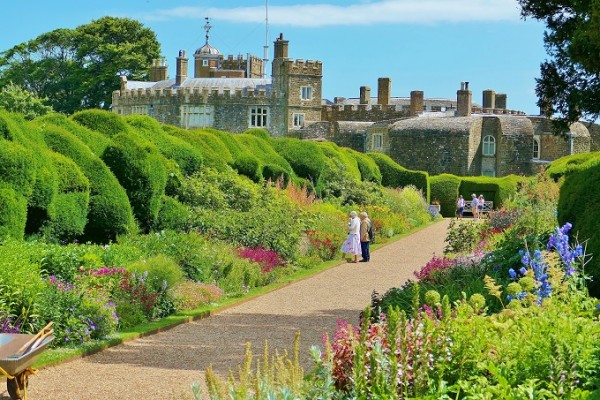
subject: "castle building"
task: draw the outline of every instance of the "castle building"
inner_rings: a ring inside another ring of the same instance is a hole
[[[600,129],[595,125],[588,127],[580,123],[573,124],[563,137],[554,135],[548,119],[507,108],[507,95],[490,89],[482,91],[482,105],[474,103],[468,82],[463,82],[454,99],[426,98],[423,91],[413,90],[408,97],[391,97],[391,78],[378,78],[377,96],[371,96],[371,87],[361,86],[357,98],[336,97],[331,101],[322,98],[322,62],[288,58],[289,42],[281,35],[275,40],[271,78],[265,77],[265,62],[260,58],[250,54],[224,57],[209,41],[210,25],[207,18],[205,44],[195,51],[193,59],[193,77],[188,75],[188,59],[183,49],[177,57],[175,78],[169,78],[165,59],[154,60],[149,69],[149,81],[127,81],[123,76],[120,90],[113,92],[112,111],[121,115],[147,114],[164,123],[187,128],[211,127],[240,134],[250,128],[265,128],[275,137],[290,136],[304,139],[327,140],[363,152],[371,151],[384,153],[406,168],[427,171],[431,174],[448,173],[465,176],[472,175],[504,176],[510,174],[533,174],[550,161],[565,155],[597,150],[600,143]]]

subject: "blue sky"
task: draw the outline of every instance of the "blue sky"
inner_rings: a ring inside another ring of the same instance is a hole
[[[517,0],[268,0],[269,16],[269,58],[272,58],[272,41],[281,33],[290,41],[289,57],[323,61],[323,97],[331,99],[336,96],[359,97],[359,86],[366,85],[376,94],[377,77],[391,77],[393,96],[408,96],[411,90],[424,90],[425,97],[454,98],[461,81],[469,81],[475,102],[481,103],[481,90],[492,89],[508,95],[508,107],[536,115],[535,77],[539,76],[539,65],[547,57],[543,45],[544,24],[531,20],[521,20]],[[26,2],[11,1],[4,4],[0,22],[0,52],[55,28],[73,28],[106,15],[137,19],[156,33],[170,68],[170,75],[174,74],[174,60],[179,49],[186,49],[189,55],[204,43],[204,17],[211,17],[210,43],[224,54],[250,53],[262,57],[265,43],[265,0],[101,0],[31,0]]]

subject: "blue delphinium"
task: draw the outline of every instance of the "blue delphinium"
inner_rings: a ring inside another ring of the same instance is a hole
[[[568,233],[573,225],[567,222],[563,227],[557,227],[554,233],[551,235],[546,248],[549,250],[555,249],[566,266],[565,274],[568,276],[572,275],[575,271],[573,264],[575,260],[583,255],[583,248],[579,243],[573,250],[569,244],[569,238]]]

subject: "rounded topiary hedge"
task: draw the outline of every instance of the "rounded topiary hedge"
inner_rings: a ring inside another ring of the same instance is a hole
[[[355,158],[348,154],[344,152],[342,148],[331,142],[319,142],[317,143],[325,155],[328,160],[336,159],[340,163],[348,174],[356,181],[361,181],[361,173],[358,166],[358,163]]]
[[[13,189],[10,185],[0,182],[0,241],[1,241],[7,238],[22,239],[24,234],[27,217],[27,200]]]
[[[425,198],[429,201],[430,197],[430,191],[429,176],[427,172],[421,171],[415,171],[409,170],[399,165],[388,156],[384,154],[374,152],[370,152],[366,154],[374,160],[377,165],[378,166],[382,176],[381,185],[394,188],[412,185],[423,192]]]
[[[430,176],[430,196],[432,201],[437,200],[440,202],[442,216],[447,217],[451,217],[455,216],[456,210],[456,204],[459,194],[459,190],[461,182],[461,178],[451,174],[440,174],[442,175]],[[465,198],[465,203],[468,203],[470,198]]]
[[[240,134],[232,136],[246,149],[248,154],[255,156],[261,164],[261,167],[268,164],[278,166],[282,170],[290,177],[295,175],[292,168],[286,159],[275,151],[270,141],[266,141],[256,136],[247,134]]]
[[[356,160],[361,176],[361,180],[366,181],[374,182],[381,185],[382,179],[382,175],[376,162],[371,158],[365,154],[354,150],[349,148],[345,148],[344,151]]]
[[[154,144],[161,154],[167,158],[175,161],[183,174],[187,176],[191,175],[201,169],[203,162],[203,157],[201,152],[184,140],[166,133],[158,121],[148,116],[138,115],[131,115],[124,118],[127,124],[129,124],[134,131],[145,139]]]
[[[244,134],[247,134],[255,136],[259,138],[268,142],[269,142],[273,139],[272,138],[270,134],[266,129],[262,128],[252,128],[245,131]]]
[[[188,207],[172,197],[167,196],[163,196],[161,200],[161,205],[155,227],[156,230],[171,230],[182,231],[187,229],[190,212]]]
[[[121,133],[126,133],[131,130],[122,117],[114,113],[108,111],[96,109],[91,109],[78,112],[73,115],[72,119],[82,126],[89,128],[111,138]]]
[[[235,160],[239,157],[243,155],[248,155],[247,149],[234,138],[234,134],[229,133],[210,128],[205,128],[204,130],[210,133],[220,140],[230,153],[232,157],[231,161],[227,161],[231,166]]]
[[[557,180],[564,175],[573,172],[579,171],[590,168],[591,166],[600,164],[600,152],[590,152],[588,153],[584,153],[565,156],[551,162],[546,171],[549,176],[555,180]]]
[[[141,228],[146,231],[150,230],[156,221],[161,204],[161,199],[165,192],[167,180],[167,174],[163,159],[154,146],[129,133],[122,133],[113,137],[111,143],[104,152],[102,159],[115,175],[121,185],[126,191],[135,216]]]
[[[32,195],[36,181],[36,174],[37,170],[36,155],[32,151],[17,143],[4,139],[0,139],[0,182],[5,182],[13,188],[17,194],[22,196],[27,199]]]
[[[47,124],[44,129],[44,136],[46,143],[50,149],[67,157],[75,162],[89,181],[90,187],[90,196],[88,218],[88,222],[85,228],[84,239],[96,242],[107,242],[113,240],[119,235],[127,233],[134,227],[133,213],[126,192],[104,162],[97,156],[78,138],[63,128]]]
[[[288,161],[297,176],[304,178],[313,182],[317,181],[323,169],[327,162],[327,158],[321,149],[316,143],[297,139],[283,138],[273,140],[273,148]]]
[[[246,176],[255,182],[258,182],[263,179],[262,170],[262,166],[260,162],[257,158],[249,154],[245,154],[238,157],[233,164],[233,168],[240,174]]]
[[[591,294],[596,297],[600,297],[600,231],[599,227],[600,215],[600,163],[588,168],[568,173],[560,189],[560,194],[557,211],[560,226],[568,222],[573,223],[573,230],[569,233],[571,237],[577,237],[582,244],[585,240],[586,253],[592,256],[585,268],[585,272],[593,278],[588,284]]]
[[[43,129],[44,124],[51,124],[62,128],[75,136],[79,139],[92,150],[94,154],[101,156],[110,142],[110,138],[98,132],[81,125],[71,118],[69,118],[62,114],[53,113],[45,115],[35,120]]]
[[[224,171],[228,169],[228,161],[233,162],[233,158],[224,144],[210,133],[200,130],[189,131],[173,126],[164,126],[163,129],[167,134],[181,139],[188,143],[203,156],[203,165],[207,167],[213,168],[219,171]]]

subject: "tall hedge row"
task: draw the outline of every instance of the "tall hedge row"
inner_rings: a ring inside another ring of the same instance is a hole
[[[430,198],[430,191],[429,176],[427,172],[421,171],[415,171],[409,170],[399,165],[388,156],[380,153],[370,152],[366,154],[375,161],[382,175],[382,185],[388,187],[403,187],[408,185],[412,185],[421,190],[428,202]]]
[[[600,164],[600,152],[590,152],[588,153],[576,154],[563,157],[560,158],[551,162],[546,171],[551,178],[557,180],[564,175],[571,172],[575,172],[590,168],[591,167]]]
[[[257,158],[260,164],[261,174],[264,179],[276,179],[280,176],[283,175],[286,181],[295,176],[292,167],[286,159],[275,151],[270,142],[264,140],[257,136],[249,134],[238,134],[233,136],[238,143],[244,148],[248,154]]]
[[[585,272],[594,278],[588,283],[591,294],[596,297],[600,297],[600,231],[599,227],[600,215],[600,164],[595,164],[586,169],[571,172],[566,175],[564,182],[561,186],[558,207],[558,218],[561,225],[569,222],[573,224],[573,231],[570,236],[577,235],[580,241],[586,240],[586,253],[592,256],[587,265]]]
[[[281,138],[273,140],[273,147],[280,155],[284,157],[298,176],[316,183],[327,162],[327,158],[321,149],[316,143],[297,139],[285,138]]]
[[[114,113],[108,111],[96,109],[91,109],[78,112],[73,115],[72,119],[79,124],[92,130],[99,132],[107,137],[111,138],[121,133],[126,133],[131,131],[124,119],[120,116]]]
[[[442,175],[430,176],[430,196],[432,201],[436,200],[440,202],[442,216],[447,217],[451,217],[455,216],[456,205],[456,201],[459,195],[459,190],[461,183],[461,178],[451,174],[440,174]],[[469,201],[470,197],[465,199],[465,203]]]
[[[35,120],[42,128],[47,124],[49,124],[60,127],[77,137],[81,141],[90,148],[93,153],[100,157],[110,142],[110,138],[96,131],[79,124],[73,118],[69,118],[62,114],[53,113],[45,115]]]
[[[519,182],[525,178],[512,175],[500,178],[478,176],[480,177],[465,177],[461,178],[461,184],[459,189],[459,193],[462,194],[466,202],[469,202],[471,198],[471,194],[475,193],[477,196],[482,195],[484,196],[485,200],[490,200],[494,202],[494,208],[499,207],[504,201],[517,192]]]
[[[163,129],[167,134],[181,139],[188,143],[201,153],[204,166],[213,168],[219,171],[224,171],[228,169],[228,160],[234,161],[225,145],[210,133],[205,131],[199,130],[190,131],[173,126],[164,126]]]
[[[366,154],[357,151],[349,148],[344,148],[344,152],[349,155],[356,160],[358,168],[360,172],[361,176],[361,180],[366,181],[374,182],[380,184],[382,180],[382,175],[376,162]]]
[[[44,127],[44,138],[49,148],[73,160],[79,167],[90,183],[90,195],[88,219],[84,234],[84,239],[100,242],[105,242],[115,239],[117,235],[129,232],[134,226],[133,214],[129,200],[125,191],[107,165],[80,140],[75,136],[63,128],[49,124]]]
[[[0,241],[1,241],[7,238],[22,239],[24,234],[27,217],[27,200],[6,183],[0,182]]]
[[[338,146],[334,143],[330,142],[317,142],[318,145],[326,156],[329,161],[335,159],[345,167],[346,171],[354,180],[359,181],[361,180],[361,173],[358,166],[358,163],[355,158],[350,155],[346,153]]]

